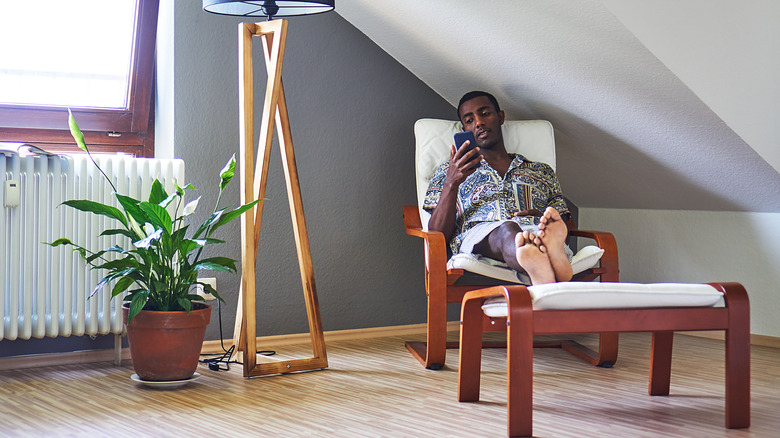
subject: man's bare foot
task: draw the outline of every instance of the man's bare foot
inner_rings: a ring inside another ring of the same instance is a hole
[[[567,227],[557,210],[549,206],[545,211],[540,220],[538,238],[534,241],[540,250],[548,255],[553,270],[555,274],[556,281],[569,281],[572,277],[572,268],[565,249],[565,242],[568,232]]]
[[[534,237],[529,231],[524,231],[516,234],[515,238],[517,263],[528,273],[533,285],[539,284],[552,283],[556,282],[556,276],[549,257],[541,251],[539,247],[534,244]]]

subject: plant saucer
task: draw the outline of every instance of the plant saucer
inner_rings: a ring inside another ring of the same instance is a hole
[[[154,381],[142,380],[136,373],[131,376],[131,380],[141,383],[146,386],[162,389],[171,389],[179,387],[187,384],[191,382],[200,377],[199,373],[195,372],[190,378],[181,380],[165,381]]]

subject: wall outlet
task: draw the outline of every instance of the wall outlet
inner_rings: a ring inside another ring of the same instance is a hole
[[[198,284],[195,289],[196,294],[203,296],[205,300],[209,301],[212,300],[216,300],[216,297],[210,293],[206,292],[206,291],[202,285]],[[216,278],[210,277],[206,278],[199,278],[198,281],[204,283],[209,284],[212,288],[217,289]]]

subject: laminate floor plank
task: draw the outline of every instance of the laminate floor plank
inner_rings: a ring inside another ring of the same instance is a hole
[[[448,367],[439,371],[424,370],[405,349],[401,336],[328,342],[329,369],[244,379],[240,365],[232,364],[230,371],[212,371],[200,365],[200,378],[175,390],[152,389],[131,381],[132,367],[127,361],[120,367],[104,363],[0,371],[0,437],[189,437],[193,436],[356,437],[497,437],[506,435],[506,362],[504,349],[486,349],[483,353],[482,389],[480,402],[460,403],[456,399],[458,350],[447,350]],[[765,437],[780,436],[780,349],[752,346],[752,428],[732,431],[724,428],[724,346],[721,340],[676,335],[670,396],[647,396],[650,336],[646,334],[623,334],[617,365],[609,369],[594,367],[558,349],[534,350],[534,433],[541,437]],[[308,346],[280,346],[280,355],[306,355]],[[586,335],[575,338],[592,347],[597,337]]]

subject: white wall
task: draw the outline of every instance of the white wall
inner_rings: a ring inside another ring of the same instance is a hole
[[[776,170],[780,171],[780,125],[776,121],[780,108],[780,82],[777,78],[780,71],[780,29],[777,24],[780,19],[780,3],[776,0],[690,0],[686,1],[672,0],[600,0],[635,36]]]
[[[615,235],[618,244],[621,282],[696,282],[733,281],[740,282],[746,287],[751,303],[751,333],[761,335],[780,337],[780,225],[780,213],[767,213],[603,209],[579,208],[579,228],[584,229],[610,231]]]

